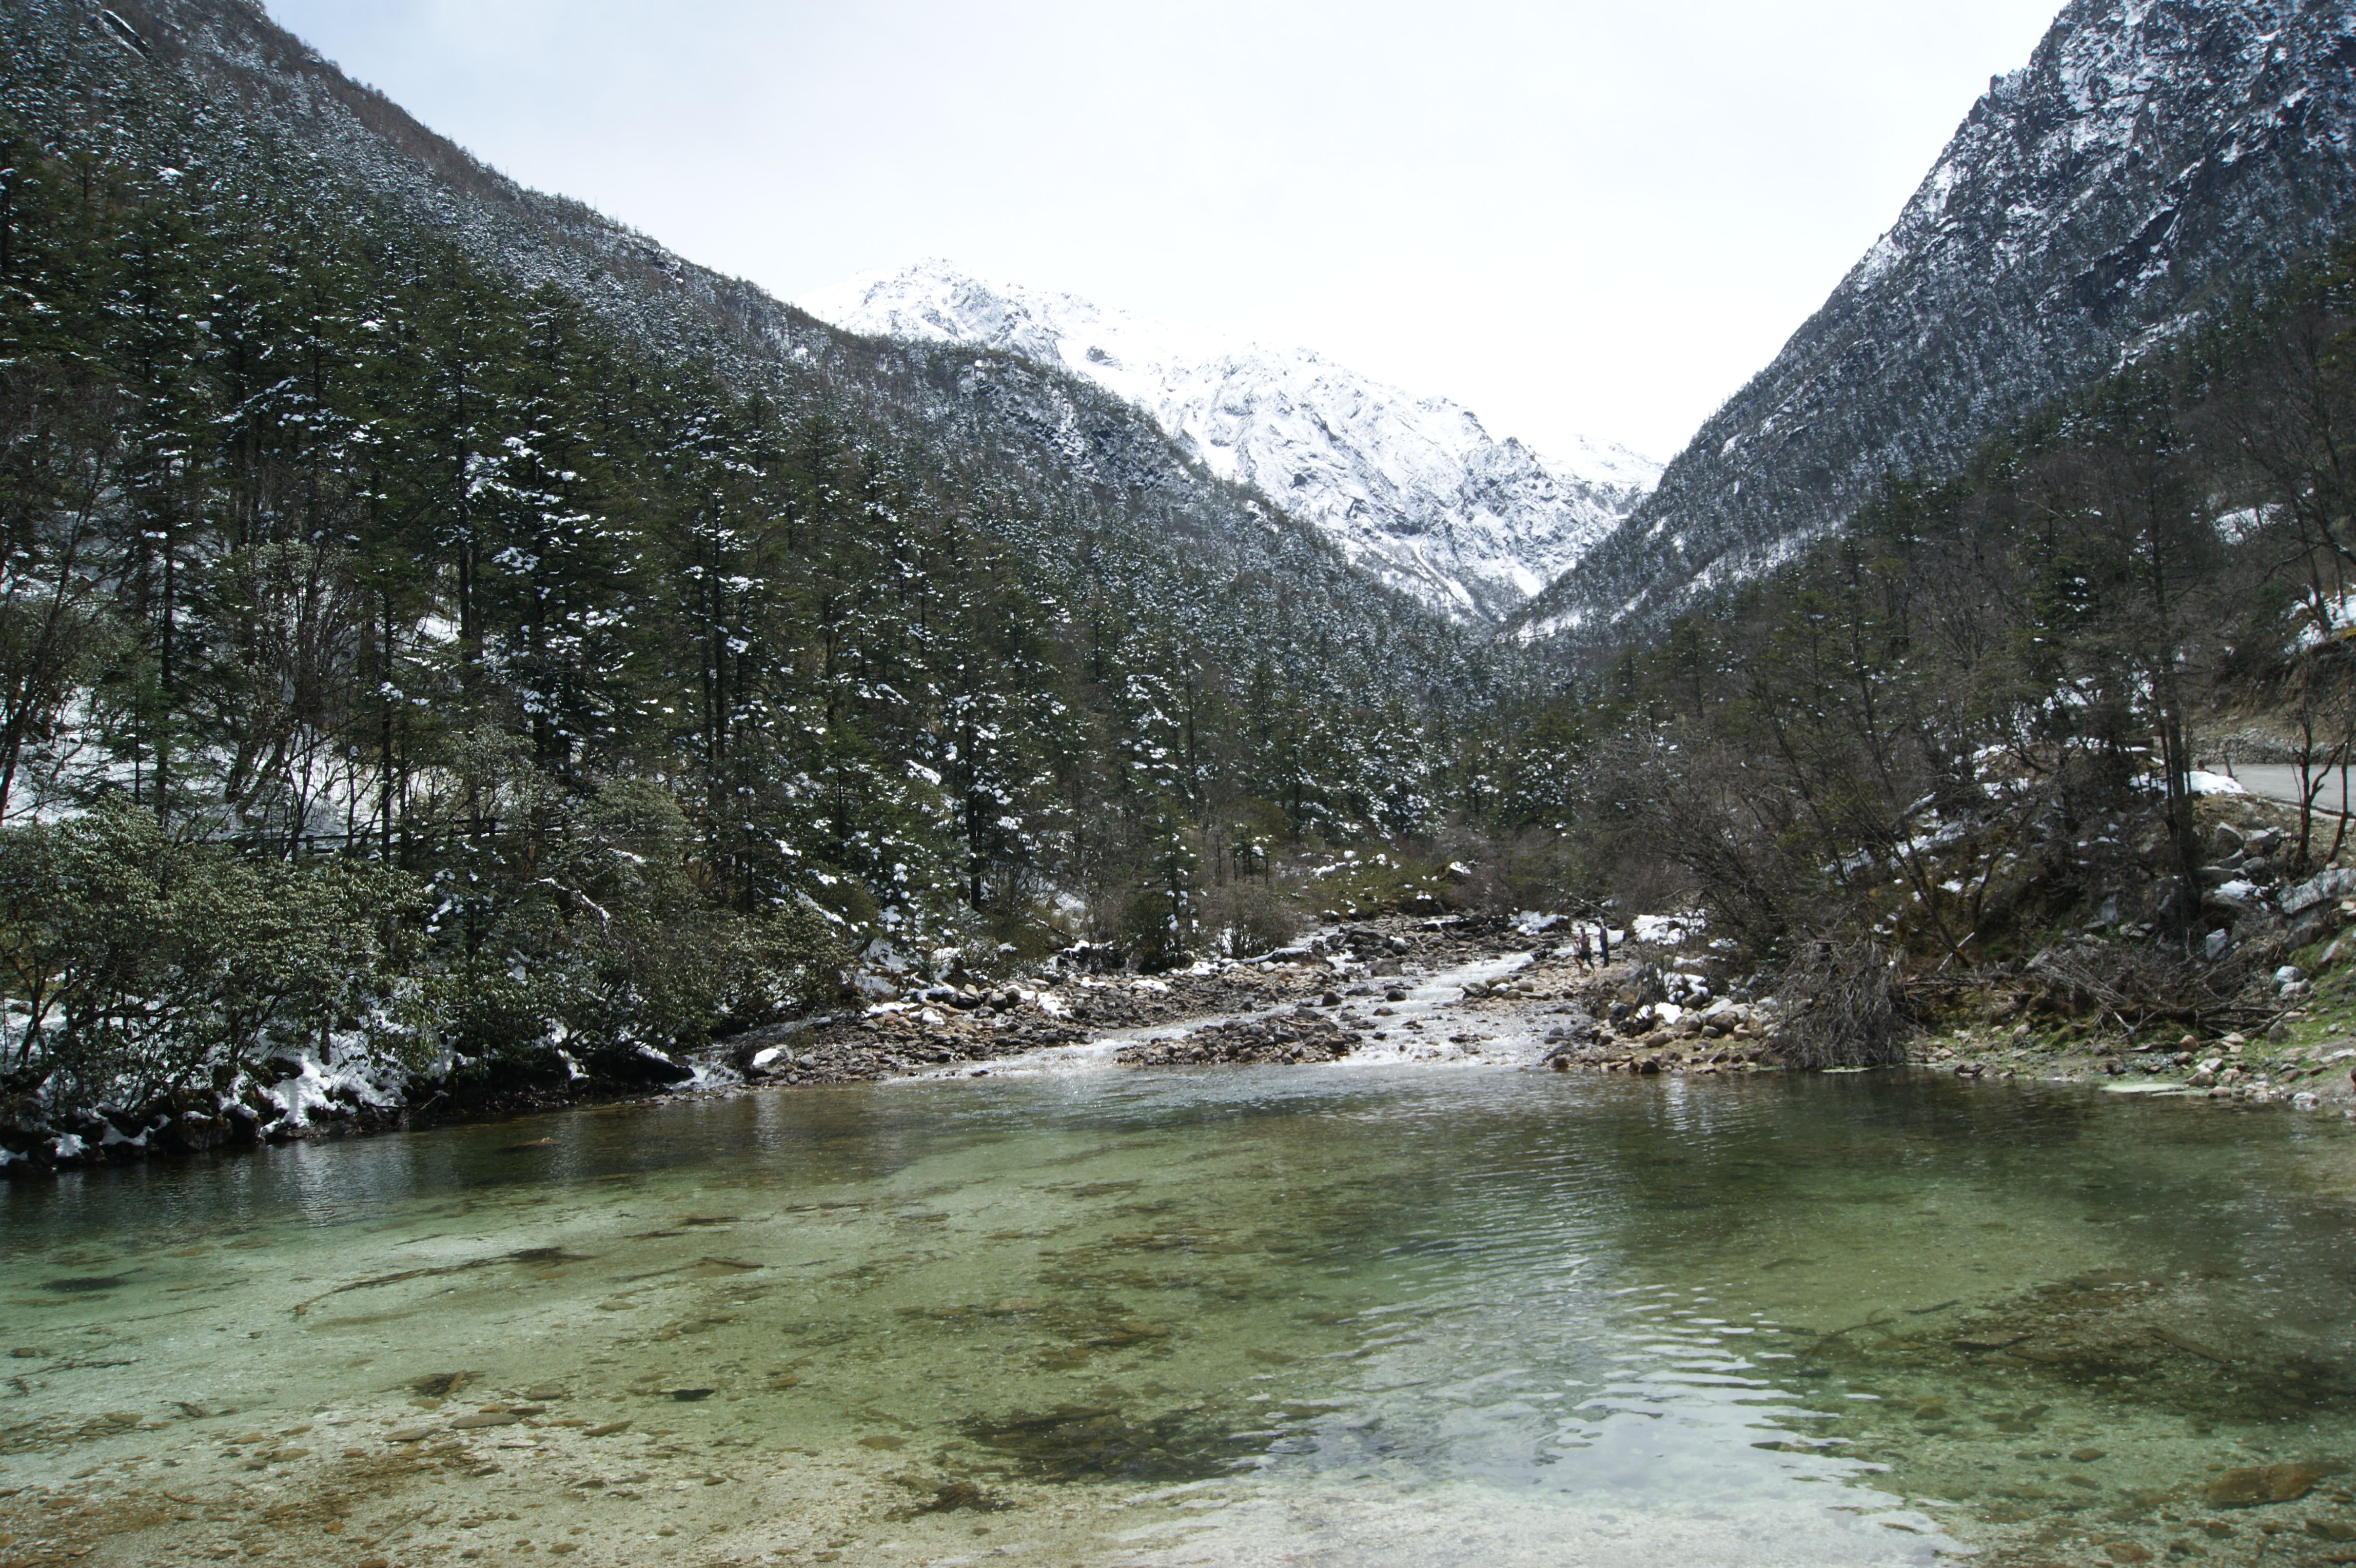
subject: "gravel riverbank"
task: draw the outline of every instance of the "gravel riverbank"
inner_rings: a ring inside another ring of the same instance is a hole
[[[1450,1060],[1541,1069],[1699,1079],[1782,1069],[1784,1024],[1778,1003],[1675,925],[1647,921],[1649,942],[1620,942],[1610,965],[1580,960],[1567,927],[1500,918],[1394,917],[1325,929],[1258,960],[1208,961],[1158,977],[1089,971],[1083,957],[1015,982],[919,985],[891,1000],[749,1031],[677,1062],[653,1058],[643,1079],[496,1084],[332,1081],[316,1069],[187,1106],[147,1127],[125,1127],[98,1117],[65,1134],[15,1139],[0,1172],[12,1176],[302,1139],[370,1134],[584,1105],[1001,1071],[1057,1061],[1068,1048],[1109,1043],[1111,1062],[1138,1069],[1219,1064],[1312,1065],[1350,1059]],[[1919,1031],[1908,1045],[1910,1065],[1972,1079],[2100,1083],[2110,1090],[2356,1114],[2356,980],[2334,943],[2306,969],[2286,965],[2275,982],[2281,1004],[2265,1029],[2215,1036],[1968,1019]]]

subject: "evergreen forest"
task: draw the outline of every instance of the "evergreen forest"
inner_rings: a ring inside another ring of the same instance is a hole
[[[1892,1059],[1911,1021],[2050,960],[2056,932],[2100,929],[2121,942],[2039,993],[2072,1013],[2213,1022],[2282,943],[2235,939],[2249,911],[2207,871],[2195,767],[2245,719],[2263,716],[2318,781],[2350,759],[2353,258],[2319,256],[1937,480],[1891,475],[1878,502],[1769,576],[1728,588],[1654,643],[1598,659],[1477,634],[1377,585],[1274,503],[1191,466],[1132,409],[1005,355],[853,339],[684,264],[573,205],[516,191],[340,76],[335,118],[283,88],[156,69],[148,42],[100,50],[64,6],[43,6],[8,52],[0,170],[0,1122],[211,1104],[309,1062],[440,1086],[462,1101],[676,1081],[707,1042],[857,1001],[873,972],[1003,978],[1075,947],[1145,974],[1280,948],[1312,920],[1383,913],[1702,911],[1723,955],[1820,1021],[1806,1062]],[[2345,830],[2310,798],[2278,869],[2304,876],[2329,864]]]
[[[674,1052],[837,999],[851,960],[873,948],[1000,972],[1081,940],[1106,941],[1148,969],[1282,941],[1296,928],[1276,873],[1307,847],[1430,832],[1462,807],[1485,816],[1514,780],[1482,737],[1540,686],[1533,669],[1372,585],[1266,504],[1187,474],[1176,502],[1089,473],[1047,476],[998,428],[932,430],[890,400],[1017,369],[936,355],[880,394],[731,344],[636,338],[555,281],[526,284],[402,201],[342,184],[323,202],[316,157],[278,130],[69,38],[13,50],[0,164],[0,977],[14,1000],[5,1080],[20,1097],[131,1108],[222,1091],[269,1060],[340,1052],[402,1074],[628,1084],[683,1075]]]

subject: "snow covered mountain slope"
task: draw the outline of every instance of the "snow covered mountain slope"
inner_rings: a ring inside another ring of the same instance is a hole
[[[1764,571],[1847,520],[1890,475],[1942,478],[2040,408],[2089,387],[2150,346],[2170,341],[2238,291],[2264,287],[2342,230],[2356,201],[2356,0],[2070,0],[2026,68],[1992,83],[1895,223],[1770,365],[1708,423],[1634,515],[1521,613],[1515,630],[1601,648],[1644,639],[1713,591]]]
[[[1540,456],[1515,440],[1494,440],[1470,411],[1441,399],[1419,398],[1351,372],[1307,350],[1267,349],[1101,307],[1076,296],[981,282],[942,262],[927,262],[892,274],[869,276],[797,302],[812,314],[851,331],[910,340],[975,344],[1071,371],[1146,411],[1183,447],[1219,478],[1255,487],[1294,516],[1324,531],[1354,563],[1445,612],[1476,623],[1501,621],[1610,532],[1658,479],[1658,466],[1619,446],[1584,442],[1572,453]]]

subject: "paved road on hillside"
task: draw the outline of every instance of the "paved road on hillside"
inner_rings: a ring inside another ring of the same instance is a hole
[[[2295,766],[2237,764],[2232,774],[2250,793],[2295,805],[2298,803],[2301,791],[2299,771]],[[2348,814],[2356,811],[2356,781],[2351,781],[2350,768],[2343,768],[2323,780],[2323,787],[2314,800],[2318,811]]]

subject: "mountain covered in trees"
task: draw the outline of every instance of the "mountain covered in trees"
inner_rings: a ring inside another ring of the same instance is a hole
[[[336,71],[240,0],[11,0],[0,79],[0,1163],[300,1110],[340,1093],[394,1105],[420,1083],[460,1104],[680,1078],[683,1049],[892,986],[991,974],[1086,940],[1089,960],[1159,969],[1275,946],[1311,911],[1442,904],[1707,912],[1714,956],[1783,994],[1796,1064],[1887,1059],[1926,994],[2212,1031],[2271,1015],[2252,992],[2340,908],[2295,891],[2345,846],[2309,810],[2262,851],[2218,854],[2190,792],[2203,730],[2264,720],[2284,757],[2321,775],[2356,754],[2356,505],[2342,459],[2356,409],[2356,268],[2346,247],[2343,28],[2326,9],[2180,4],[2072,7],[2029,71],[1999,84],[1902,224],[1798,340],[1522,630],[1644,644],[1580,682],[1479,621],[1505,600],[1399,588],[1399,561],[1344,545],[1157,396],[1112,374],[1125,344],[1056,308],[1020,332],[856,336],[689,263],[577,205],[516,188]],[[1592,615],[1560,596],[1622,572]]]
[[[1615,444],[1582,439],[1566,452],[1539,455],[1515,439],[1494,440],[1472,412],[1444,399],[1410,396],[1302,349],[1274,349],[1111,310],[1073,295],[981,281],[944,262],[927,262],[823,292],[801,302],[820,317],[853,330],[916,342],[966,343],[1002,350],[1084,378],[1148,412],[1182,449],[1219,477],[1254,487],[1329,536],[1353,563],[1444,614],[1487,626],[1505,619],[1616,526],[1658,479],[1658,466]]]
[[[2192,334],[1987,444],[1941,483],[1887,479],[1844,529],[1673,622],[1658,644],[1623,658],[1583,713],[1580,793],[1563,811],[1605,884],[1709,909],[1715,933],[1772,972],[1816,1062],[1890,1061],[1904,1053],[1903,1022],[1957,1018],[2096,1044],[2112,1055],[2173,1050],[2240,1029],[2336,1049],[2346,1018],[2309,1005],[2311,974],[2348,958],[2351,822],[2335,810],[2341,770],[2356,758],[2356,508],[2344,456],[2356,426],[2356,240],[2333,248]],[[2198,766],[2228,766],[2237,745],[2244,758],[2287,765],[2299,798],[2264,809]]]
[[[364,1060],[433,1075],[659,1075],[676,1047],[833,998],[851,956],[879,942],[931,968],[994,966],[1094,937],[1150,965],[1281,939],[1290,929],[1265,881],[1280,847],[1419,831],[1514,798],[1524,779],[1494,743],[1537,693],[1515,657],[1353,566],[1317,529],[1195,461],[1142,413],[1078,377],[1013,353],[857,338],[687,263],[575,204],[518,188],[338,73],[241,0],[11,0],[0,69],[0,1123],[35,1125],[48,1104],[139,1106],[228,1090],[263,1062]]]
[[[1765,370],[1711,418],[1630,518],[1519,615],[1521,635],[1604,646],[1645,639],[1719,589],[1767,571],[1855,515],[1890,474],[1940,479],[1957,473],[1984,443],[2185,335],[2244,293],[2271,284],[2334,234],[2356,195],[2356,6],[2344,0],[2071,0],[2026,68],[1992,83],[1895,224]]]

